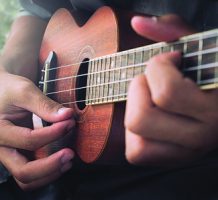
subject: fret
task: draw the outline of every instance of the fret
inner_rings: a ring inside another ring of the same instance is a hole
[[[98,63],[97,66],[97,72],[96,70],[97,74],[97,83],[96,92],[96,96],[97,102],[101,101],[100,95],[101,97],[100,93],[102,85],[101,74],[102,74],[101,70],[102,72],[102,59],[99,59],[97,63]]]
[[[86,105],[91,103],[90,100],[92,98],[91,94],[91,90],[90,86],[92,85],[91,80],[92,75],[91,77],[92,67],[92,62],[91,60],[88,64],[88,68],[87,81],[86,96]]]
[[[101,74],[101,81],[100,94],[101,102],[103,102],[106,100],[102,97],[104,97],[104,93],[105,83],[105,77],[106,63],[106,59],[104,58],[102,58],[101,71],[102,71]]]
[[[132,68],[132,73],[133,71],[132,78],[135,77],[135,62],[136,56],[136,52],[134,50],[133,55],[133,64],[134,66]]]
[[[186,53],[190,53],[197,52],[198,51],[200,47],[199,46],[199,41],[198,40],[195,40],[191,41],[187,41],[186,45],[187,43],[187,48]]]
[[[184,42],[183,54],[186,54],[187,52],[187,42]]]
[[[164,53],[172,51],[171,50],[171,45],[170,44],[166,44],[166,45],[162,47],[162,52]]]
[[[128,62],[127,60],[128,58],[127,54],[123,54],[121,57],[121,75],[120,79],[121,81],[119,89],[121,95],[122,94],[126,94],[127,90],[127,81],[123,81],[127,79],[127,69],[126,67]],[[120,96],[120,99],[125,99],[126,96],[124,95],[125,96]],[[123,68],[124,66],[125,68]]]
[[[116,57],[114,56],[112,57],[111,58],[110,68],[109,77],[109,82],[108,97],[108,101],[113,101],[114,87],[115,69],[114,71],[116,62]]]
[[[215,76],[214,74],[215,79],[214,83],[216,88],[218,88],[218,82],[216,80],[218,77],[218,65],[216,65],[215,68]],[[215,46],[217,49],[218,45],[218,36],[216,36],[216,43],[215,41],[216,46]],[[218,60],[218,51],[216,54],[216,58],[215,59],[217,64]]]
[[[184,43],[175,43],[174,46],[174,51],[178,51],[183,52],[184,50]]]
[[[145,62],[150,61],[148,60],[152,57],[151,53],[152,55],[151,49],[144,49],[143,52],[143,62]]]
[[[109,91],[109,84],[108,84],[110,79],[110,75],[109,68],[110,70],[111,61],[110,57],[106,57],[106,62],[105,71],[104,75],[105,74],[104,84],[105,82],[104,89],[103,97],[108,97]],[[103,101],[106,102],[108,101],[108,98],[104,98]]]
[[[134,66],[133,68],[134,62],[134,53],[130,53],[129,55],[128,53],[127,59],[128,57],[127,61],[127,65],[129,66],[127,69],[127,78],[128,80],[133,78],[134,74]],[[129,87],[130,81],[129,83],[129,80],[126,84],[127,86],[127,90]]]
[[[142,73],[143,65],[145,65],[142,60],[143,60],[143,52],[142,51],[138,51],[137,53],[136,51],[136,55],[135,64],[140,64],[140,66],[137,66],[135,69],[135,75],[138,75]]]
[[[207,64],[216,62],[217,54],[217,52],[213,52],[215,53],[206,53],[202,55],[202,64]]]
[[[215,72],[215,68],[210,68],[206,69],[202,69],[201,72],[201,80],[197,82],[200,83],[203,81],[210,80],[210,79],[214,79],[215,77],[214,78]]]
[[[119,95],[118,97],[120,91],[119,90],[120,84],[119,79],[120,81],[121,68],[120,70],[121,64],[121,55],[117,55],[119,56],[116,56],[115,63],[114,79],[115,82],[114,83],[114,89],[113,91],[114,99],[112,100],[117,101],[119,99]]]
[[[161,48],[159,47],[155,47],[152,51],[152,57],[161,53]]]
[[[203,39],[203,48],[201,49],[206,50],[212,48],[218,47],[217,46],[217,36],[212,36],[214,37],[211,37]]]
[[[92,87],[94,84],[94,76],[93,71],[94,73],[95,62],[93,61],[91,61],[91,65],[90,68],[91,66],[90,71],[91,75],[89,75],[90,77],[90,89],[89,87],[90,96],[89,94],[90,103],[93,103],[92,98],[93,100],[93,96],[94,88]]]
[[[198,54],[197,56],[185,57],[186,55],[185,53],[183,60],[183,69],[187,69],[191,68],[195,66],[198,66]]]
[[[96,93],[97,78],[96,74],[98,65],[98,63],[96,59],[94,62],[93,75],[93,79],[92,92],[93,96],[92,94],[93,103],[95,103],[95,100],[97,96]]]
[[[145,73],[145,69],[148,61],[149,60],[149,56],[145,50],[143,50],[142,53],[142,62],[143,64],[141,68],[141,73]]]
[[[198,51],[200,52],[202,52],[203,44],[203,39],[200,37],[198,44]],[[197,83],[198,83],[202,80],[201,77],[201,71],[198,67],[197,74]],[[200,53],[198,56],[198,66],[201,66],[202,64],[202,53]]]

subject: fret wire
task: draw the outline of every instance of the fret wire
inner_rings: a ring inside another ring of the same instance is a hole
[[[198,45],[199,49],[198,47],[199,52],[202,52],[203,46],[203,40],[199,35],[199,47]],[[201,70],[201,69],[198,68],[197,73],[197,83],[200,83],[201,79],[201,73],[202,75]],[[198,57],[198,66],[201,66],[202,64],[202,54],[199,54]]]
[[[101,77],[101,73],[98,73],[96,79],[97,77],[97,84],[98,86],[96,88],[96,95],[98,99],[100,96],[100,91]],[[101,66],[101,62],[102,64],[101,60],[102,62],[101,58],[99,61],[98,59],[97,66],[97,71],[102,71]]]
[[[116,98],[116,94],[119,93],[118,88],[118,84],[115,80],[119,80],[119,69],[120,71],[119,67],[120,69],[119,64],[119,58],[121,57],[117,56],[116,55],[115,63],[114,68],[115,66],[114,74],[114,82],[116,83],[113,83],[113,94]]]
[[[125,65],[123,66],[128,65],[128,55],[129,54],[125,55]],[[124,69],[125,69],[124,75],[125,73],[125,80],[127,78],[127,74],[128,72],[127,68],[121,67]],[[124,91],[127,92],[128,88],[127,82],[125,82],[124,87]]]
[[[101,74],[101,83],[105,83],[105,73],[103,72]],[[104,96],[104,87],[103,86],[99,87],[101,88],[100,91],[100,97],[103,96]],[[106,70],[105,69],[105,59],[103,59],[102,62],[102,69],[101,67],[102,71]]]
[[[111,61],[109,68],[112,69],[114,69],[109,72],[109,82],[113,82],[114,80],[114,73],[115,61],[115,57],[113,57],[112,56]],[[109,96],[110,99],[110,96],[113,96],[114,88],[113,89],[113,84],[109,84],[109,91],[108,89],[109,93],[108,97]]]
[[[133,54],[133,63],[135,66],[136,62],[135,64],[136,60],[136,51],[134,51]],[[135,75],[135,68],[133,68],[132,71],[132,77],[136,76]]]
[[[96,62],[92,61],[92,71],[96,70],[95,69],[95,63]],[[92,81],[92,84],[94,84],[94,73],[92,73],[91,75],[92,79],[91,77]],[[93,97],[93,92],[94,88],[92,86],[90,92],[91,90],[91,97]]]
[[[174,50],[174,45],[170,45],[170,52],[173,52]]]
[[[96,86],[94,87],[92,87],[92,88],[93,93],[92,91],[93,95],[94,99],[96,96]],[[96,76],[93,76],[93,81],[95,86],[97,82],[97,80]],[[94,66],[94,71],[97,71],[97,61],[93,62],[95,63]]]
[[[109,73],[108,69],[110,68],[110,57],[107,57],[106,64],[106,73],[105,71],[106,75],[105,78],[105,82],[109,82]],[[106,97],[109,92],[109,86],[107,83],[105,88],[104,86],[104,97],[106,92]]]
[[[215,76],[214,77],[215,79],[218,78],[218,68],[217,66],[216,68],[215,69]],[[218,66],[218,56],[218,52],[216,52],[215,62],[217,62],[217,65]],[[216,36],[216,47],[218,47],[218,36]],[[218,83],[214,81],[214,82],[218,87]]]
[[[121,80],[121,69],[122,65],[121,67],[122,61],[122,54],[119,58],[118,68],[118,72],[117,76],[119,80]],[[117,92],[119,95],[120,91],[120,85],[121,87],[120,82],[117,84],[118,91]]]
[[[91,79],[90,75],[91,69],[91,62],[89,62],[88,67],[88,71],[87,82],[87,86],[91,85]],[[86,99],[89,99],[90,98],[89,94],[90,96],[90,87],[87,92],[86,90]],[[90,102],[85,102],[88,103]]]

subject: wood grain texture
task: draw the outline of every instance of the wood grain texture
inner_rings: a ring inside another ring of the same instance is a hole
[[[123,14],[122,18],[118,18],[114,11],[107,7],[99,9],[81,28],[77,25],[72,16],[67,10],[61,9],[56,12],[49,23],[43,39],[40,54],[40,65],[42,66],[46,59],[50,51],[54,51],[57,55],[58,64],[57,62],[56,78],[68,77],[77,75],[81,66],[73,63],[79,63],[85,60],[94,58],[141,45],[148,42],[136,35],[130,28],[129,13],[126,21]],[[124,140],[125,132],[123,123],[125,108],[125,103],[118,103],[114,104],[90,105],[81,110],[75,103],[66,105],[74,109],[77,124],[75,129],[63,139],[52,144],[38,151],[37,156],[40,157],[53,152],[64,146],[69,146],[75,149],[80,159],[87,163],[91,163],[95,162],[102,163],[119,163],[125,160],[124,152],[125,148]],[[76,101],[76,95],[74,90],[53,95],[53,99],[61,103],[73,102]],[[76,87],[76,83],[77,79],[73,78],[62,81],[55,82],[54,91],[68,90]],[[72,64],[69,68],[63,66]],[[121,35],[123,35],[121,41]]]

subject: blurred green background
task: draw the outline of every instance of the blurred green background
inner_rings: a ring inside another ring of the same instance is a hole
[[[8,33],[9,33],[10,27],[13,20],[16,16],[20,9],[19,5],[18,0],[0,0],[0,50],[2,49],[3,45]]]

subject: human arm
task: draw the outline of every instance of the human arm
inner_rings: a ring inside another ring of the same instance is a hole
[[[129,162],[142,165],[174,165],[183,164],[189,161],[195,160],[213,150],[217,147],[218,140],[217,125],[218,115],[217,96],[217,90],[209,91],[203,91],[193,82],[189,79],[183,76],[178,69],[181,61],[181,55],[177,52],[172,53],[168,53],[156,56],[149,61],[146,70],[146,74],[135,79],[130,86],[127,105],[127,109],[125,121],[126,131],[126,155]],[[157,20],[154,18],[135,18],[132,22],[134,29],[141,35],[155,41],[172,41],[182,36],[193,33],[192,29],[181,21],[181,19],[174,15],[162,16]],[[137,98],[137,105],[135,102]]]
[[[46,184],[58,178],[64,172],[70,168],[72,164],[71,160],[75,154],[69,149],[64,149],[46,158],[39,160],[29,162],[24,156],[16,150],[21,149],[33,151],[59,138],[68,133],[70,129],[74,126],[73,114],[71,109],[65,109],[59,104],[47,98],[41,92],[34,84],[36,80],[39,49],[44,31],[47,23],[35,16],[20,16],[13,24],[11,31],[0,58],[0,161],[10,172],[22,189],[32,189]],[[41,129],[33,130],[32,123],[32,113],[36,114],[46,121],[53,123],[50,127],[46,127]]]

